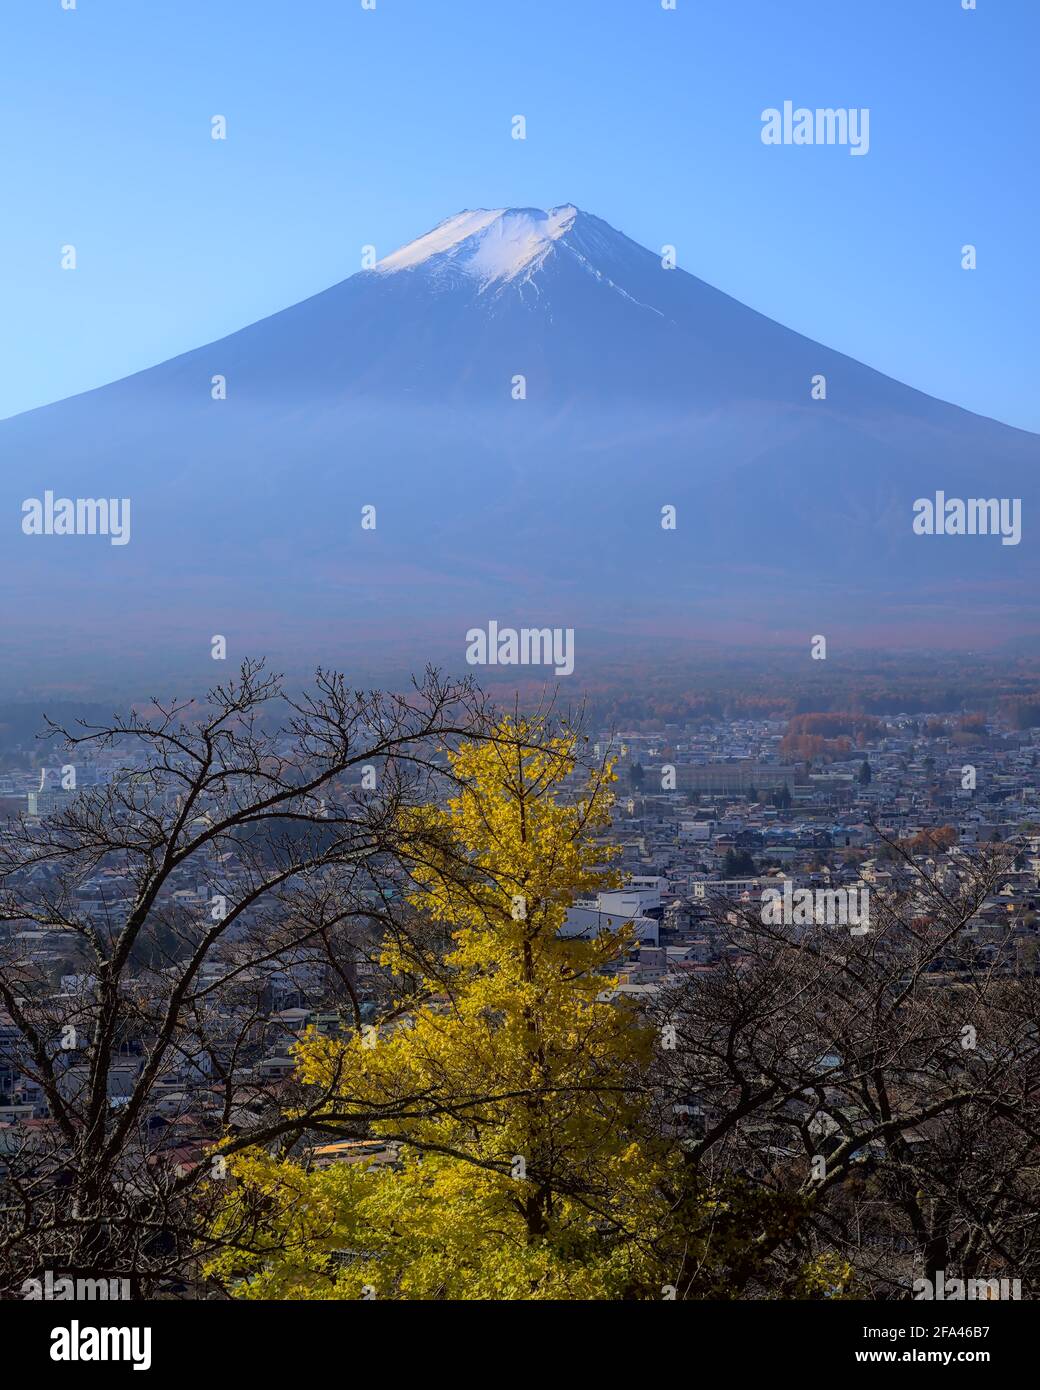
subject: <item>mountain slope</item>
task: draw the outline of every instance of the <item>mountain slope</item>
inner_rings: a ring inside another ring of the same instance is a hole
[[[969,646],[1034,631],[1036,565],[1030,532],[1040,439],[930,398],[776,324],[639,246],[599,219],[572,207],[468,211],[323,293],[206,346],[109,386],[0,423],[1,491],[9,528],[0,577],[15,600],[3,634],[8,660],[103,653],[133,662],[158,645],[172,655],[208,651],[209,634],[230,630],[233,650],[334,659],[328,645],[374,658],[390,646],[416,664],[432,654],[462,660],[464,630],[489,621],[572,626],[607,644],[650,632],[723,641],[806,642],[817,631],[851,640]],[[941,488],[949,496],[1022,497],[1024,542],[1012,548],[993,537],[917,537],[911,532],[912,502]],[[67,497],[130,496],[132,543],[114,548],[103,537],[22,536],[21,502],[48,489]],[[377,530],[361,530],[361,506],[377,506]],[[676,530],[661,530],[661,506],[677,507]],[[226,378],[227,400],[211,399],[213,376]],[[826,376],[826,400],[812,400],[811,380]]]

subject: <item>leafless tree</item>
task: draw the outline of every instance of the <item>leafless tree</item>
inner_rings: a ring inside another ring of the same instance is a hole
[[[732,946],[717,970],[668,990],[653,1011],[663,1039],[654,1073],[665,1126],[680,1135],[687,1186],[674,1200],[689,1213],[688,1242],[673,1253],[674,1281],[682,1297],[711,1296],[725,1285],[727,1296],[796,1296],[805,1262],[826,1254],[852,1266],[851,1291],[858,1297],[910,1298],[914,1281],[944,1271],[955,1278],[1019,1278],[1025,1290],[1040,1288],[1040,993],[1033,965],[1020,959],[1011,924],[978,930],[977,915],[1008,874],[1013,847],[929,860],[889,841],[904,874],[898,890],[872,893],[868,931],[856,936],[842,925],[776,925],[764,923],[761,904],[716,903],[713,918]],[[710,1192],[726,1194],[727,1205],[699,1207],[697,1199]]]
[[[298,1030],[294,1002],[331,1028],[362,1029],[386,986],[371,969],[372,945],[389,929],[408,930],[400,812],[442,793],[448,773],[444,752],[458,739],[483,735],[490,712],[472,684],[447,682],[431,670],[405,694],[352,691],[340,675],[319,669],[311,692],[294,697],[259,663],[246,663],[237,678],[212,690],[202,702],[160,702],[104,725],[48,726],[47,735],[65,765],[108,764],[111,774],[103,784],[87,786],[50,818],[9,822],[0,831],[0,1086],[37,1118],[0,1130],[0,1288],[12,1293],[45,1270],[125,1278],[136,1296],[183,1288],[205,1227],[206,1193],[218,1193],[228,1155],[249,1144],[292,1145],[320,1110],[328,1121],[328,1095],[297,1095],[287,1052]],[[355,1112],[337,1118],[342,1129],[374,1117]],[[410,831],[410,863],[423,853]]]

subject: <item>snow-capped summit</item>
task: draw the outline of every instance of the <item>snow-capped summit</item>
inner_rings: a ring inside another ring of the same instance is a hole
[[[580,211],[572,205],[568,204],[546,210],[532,208],[466,210],[447,219],[429,232],[382,259],[375,267],[377,273],[390,273],[424,267],[433,273],[459,271],[484,286],[512,281],[527,276],[541,264],[557,243],[574,225]]]

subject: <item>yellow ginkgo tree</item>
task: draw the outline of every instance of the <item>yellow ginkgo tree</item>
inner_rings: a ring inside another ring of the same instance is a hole
[[[228,1252],[212,1265],[240,1295],[264,1298],[565,1299],[658,1296],[650,1248],[659,1188],[659,1154],[639,1123],[643,1073],[654,1039],[624,999],[615,997],[612,967],[632,945],[623,923],[584,938],[560,933],[572,902],[618,881],[602,838],[609,824],[611,766],[578,770],[583,740],[573,731],[517,716],[501,720],[490,737],[464,744],[449,755],[454,793],[445,803],[412,811],[400,827],[411,878],[409,903],[446,945],[437,956],[405,934],[386,940],[381,963],[418,1003],[397,1005],[392,1022],[345,1041],[312,1035],[297,1049],[300,1079],[330,1097],[328,1115],[381,1116],[366,1127],[397,1155],[391,1164],[338,1164],[312,1173],[305,1164],[256,1151],[234,1161],[236,1184],[225,1218],[229,1230],[249,1205],[258,1232],[250,1256]]]

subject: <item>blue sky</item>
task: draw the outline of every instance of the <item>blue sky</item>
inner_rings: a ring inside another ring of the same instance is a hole
[[[1020,426],[1040,430],[1035,82],[1040,16],[1037,0],[981,0],[967,13],[959,0],[682,0],[670,12],[656,0],[377,0],[374,12],[351,0],[82,0],[69,12],[57,0],[5,0],[0,18],[0,157],[4,214],[0,224],[0,417],[93,387],[230,332],[354,273],[364,243],[385,254],[463,207],[580,205],[652,248],[674,243],[681,266],[777,320],[933,394]],[[870,154],[855,158],[842,148],[769,148],[760,141],[762,108],[794,104],[870,108]],[[960,247],[978,245],[979,270],[960,269]],[[60,270],[60,247],[77,246],[77,271]],[[227,117],[228,140],[210,139],[212,115]],[[510,119],[525,114],[527,141],[510,139]]]

